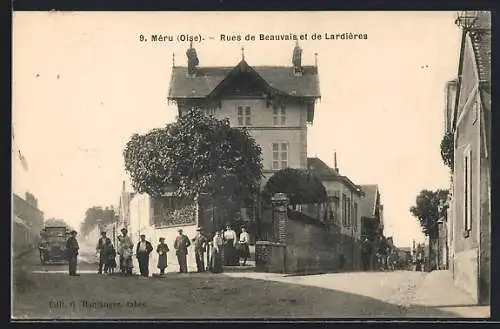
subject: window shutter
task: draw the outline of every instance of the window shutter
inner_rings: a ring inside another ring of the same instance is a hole
[[[467,174],[468,180],[468,192],[469,190],[468,197],[468,226],[465,228],[469,231],[471,231],[472,227],[473,211],[473,190],[472,177],[473,173],[472,158],[472,151],[470,147],[467,152],[468,162],[469,162],[468,171],[468,176]]]

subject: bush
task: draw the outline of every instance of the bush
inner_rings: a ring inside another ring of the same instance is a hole
[[[452,172],[453,172],[454,168],[454,136],[452,132],[449,132],[444,135],[440,145],[441,151],[441,156],[443,161],[445,165],[449,167]]]
[[[288,168],[276,172],[267,182],[263,191],[264,200],[269,204],[273,195],[276,193],[285,193],[290,200],[290,204],[293,205],[319,203],[325,202],[327,199],[326,189],[318,178],[314,175],[304,170]]]

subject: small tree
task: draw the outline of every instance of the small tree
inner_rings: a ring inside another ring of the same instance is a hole
[[[275,173],[267,182],[263,190],[263,197],[268,204],[275,193],[286,193],[290,201],[290,205],[306,204],[326,202],[327,200],[327,196],[326,189],[318,178],[314,175],[304,170],[288,168],[285,168]]]
[[[423,232],[429,239],[429,261],[434,262],[436,266],[438,265],[436,245],[439,237],[439,232],[438,221],[442,215],[442,210],[439,204],[443,204],[447,200],[449,191],[440,189],[436,191],[422,190],[416,198],[416,205],[412,206],[410,209],[411,214],[418,219]]]
[[[418,219],[423,233],[431,239],[434,239],[438,237],[438,221],[440,218],[440,210],[439,205],[447,200],[449,191],[440,189],[436,191],[422,190],[416,198],[416,204],[410,208],[410,213]]]

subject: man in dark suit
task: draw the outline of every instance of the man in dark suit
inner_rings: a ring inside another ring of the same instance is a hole
[[[137,245],[136,250],[136,256],[138,260],[141,276],[148,277],[149,275],[149,256],[151,252],[153,249],[153,247],[151,243],[145,239],[145,235],[141,233],[140,238],[140,240]]]
[[[205,270],[204,259],[204,254],[206,249],[206,245],[208,242],[207,238],[204,235],[201,228],[199,226],[196,231],[197,231],[196,235],[195,236],[192,240],[194,244],[195,253],[195,257],[197,266],[197,271],[200,272],[204,272]]]
[[[70,237],[67,239],[66,244],[66,249],[68,258],[69,274],[71,276],[78,276],[80,275],[76,273],[77,267],[77,259],[79,248],[78,242],[76,238],[77,232],[73,230],[70,233]]]
[[[102,232],[101,233],[101,237],[98,241],[98,243],[96,249],[98,253],[99,251],[99,261],[98,274],[102,274],[103,267],[106,261],[106,249],[108,239],[110,244],[111,243],[110,239],[106,237],[106,232],[104,231]]]
[[[187,236],[183,234],[183,230],[179,228],[178,232],[179,234],[176,239],[174,243],[174,249],[175,247],[180,270],[178,271],[181,273],[187,273],[187,259],[186,259],[188,252],[188,247],[192,244]]]

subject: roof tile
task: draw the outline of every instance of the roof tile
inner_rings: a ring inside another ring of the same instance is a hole
[[[173,67],[168,97],[169,99],[184,98],[203,98],[209,95],[224,79],[235,67],[199,67],[195,76],[188,76],[187,67]],[[296,76],[291,67],[266,66],[256,66],[252,68],[273,88],[287,94],[302,97],[320,97],[319,86],[319,80],[316,67],[312,66],[304,66],[302,76]]]

